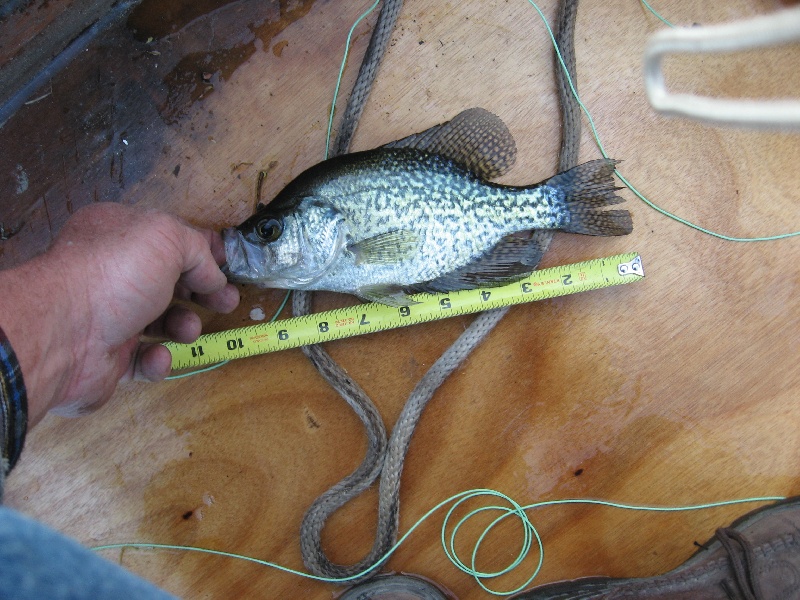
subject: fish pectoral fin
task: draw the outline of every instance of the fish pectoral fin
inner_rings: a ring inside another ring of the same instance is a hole
[[[442,155],[464,166],[485,179],[491,179],[506,173],[516,161],[516,147],[514,139],[504,122],[497,116],[485,109],[476,107],[462,111],[451,120],[383,146],[385,148],[412,148]]]
[[[369,286],[364,286],[358,289],[356,293],[359,297],[367,301],[381,303],[389,306],[400,307],[413,305],[419,303],[406,294],[400,286],[392,285],[373,285]]]
[[[463,266],[432,280],[413,286],[413,291],[434,293],[506,284],[535,270],[547,246],[545,238],[551,234],[538,230],[518,232],[506,235],[493,247],[482,255]]]
[[[416,254],[420,237],[415,232],[408,230],[396,230],[374,236],[349,245],[348,250],[353,253],[356,264],[382,264],[386,265],[395,264]]]

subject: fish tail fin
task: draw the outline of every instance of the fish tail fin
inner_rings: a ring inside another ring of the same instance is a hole
[[[614,193],[620,188],[615,186],[613,175],[617,161],[610,159],[598,159],[580,165],[558,174],[546,181],[545,185],[555,188],[562,194],[568,215],[566,224],[562,228],[564,232],[603,236],[617,236],[630,234],[632,230],[632,220],[628,210],[599,210],[604,207],[625,201]]]

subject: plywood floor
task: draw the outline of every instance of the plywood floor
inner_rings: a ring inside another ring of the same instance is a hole
[[[628,238],[604,239],[557,235],[543,267],[635,250],[642,253],[647,279],[637,284],[516,307],[435,395],[412,442],[401,487],[401,532],[442,498],[472,487],[496,487],[523,503],[581,496],[666,506],[756,495],[799,494],[800,284],[798,240],[743,245],[711,239],[659,215],[625,192],[636,228]],[[91,202],[109,200],[167,209],[199,225],[218,228],[239,222],[252,211],[257,172],[269,169],[263,192],[268,198],[323,154],[327,113],[347,29],[366,4],[308,0],[232,2],[215,8],[194,2],[194,13],[146,2],[125,27],[109,32],[52,82],[49,95],[24,109],[0,131],[0,221],[23,229],[0,245],[0,266],[13,265],[44,249],[72,211]],[[358,421],[297,350],[235,362],[212,373],[179,381],[121,386],[109,407],[80,421],[49,417],[29,436],[25,455],[8,484],[7,503],[90,545],[126,541],[189,544],[240,552],[301,569],[298,534],[301,517],[313,499],[357,465],[366,447]],[[656,116],[644,99],[640,58],[647,39],[660,25],[633,0],[582,3],[577,36],[579,87],[612,156],[624,160],[621,171],[650,197],[690,220],[733,235],[761,235],[800,229],[800,135],[726,130]],[[525,184],[553,175],[559,131],[549,40],[533,8],[523,0],[442,2],[408,0],[353,145],[362,150],[428,127],[472,106],[483,106],[505,119],[517,141],[520,159],[505,181]],[[746,508],[657,516],[592,507],[548,508],[533,515],[547,550],[539,583],[583,575],[642,576],[670,569],[693,552],[694,546]],[[184,553],[127,550],[107,556],[186,598],[330,598],[338,588],[232,560]],[[471,320],[467,317],[329,344],[332,353],[375,399],[389,429],[418,379]],[[673,60],[667,63],[669,82],[678,89],[742,97],[797,94],[800,56],[796,47],[755,54]],[[418,573],[440,582],[464,600],[488,595],[450,564],[439,546],[439,518],[418,530],[388,564],[390,570]],[[337,514],[326,530],[325,545],[334,560],[355,562],[371,545],[376,496],[372,492]],[[723,5],[671,0],[658,7],[675,22],[708,24],[776,10],[786,2],[734,0]],[[271,315],[283,296],[280,292],[244,289],[241,308],[229,317],[205,316],[208,332],[248,324],[254,307]],[[519,539],[511,526],[487,542],[481,556],[488,569],[516,555]],[[369,35],[360,28],[342,89],[349,89]],[[320,310],[352,301],[323,293],[315,303]],[[584,131],[581,158],[599,155]],[[520,573],[497,584],[508,589],[525,578]],[[544,0],[542,10],[552,18],[556,3]]]

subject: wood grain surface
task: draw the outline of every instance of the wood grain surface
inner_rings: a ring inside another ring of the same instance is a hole
[[[642,254],[647,278],[641,283],[516,307],[437,393],[422,418],[407,459],[401,490],[401,533],[438,501],[468,488],[493,487],[524,503],[550,499],[588,497],[657,505],[678,505],[749,496],[799,494],[800,240],[741,244],[716,240],[663,217],[623,190],[634,219],[634,234],[613,240],[557,234],[543,267],[636,250]],[[0,223],[23,225],[18,235],[0,243],[0,267],[16,264],[44,249],[70,214],[85,204],[107,200],[164,209],[216,230],[251,214],[258,171],[266,168],[265,199],[323,156],[327,113],[348,28],[367,3],[315,0],[247,1],[165,8],[146,0],[124,27],[108,32],[52,83],[52,95],[24,108],[0,130]],[[358,420],[297,350],[238,361],[208,374],[171,382],[124,385],[101,412],[74,421],[49,416],[29,435],[22,461],[8,482],[7,503],[88,545],[130,541],[196,545],[247,554],[302,569],[297,536],[302,515],[313,499],[358,465],[366,446]],[[707,227],[733,235],[763,235],[800,229],[800,135],[721,129],[655,115],[644,98],[640,58],[648,38],[661,24],[633,0],[581,3],[576,40],[579,88],[609,151],[629,179],[660,205]],[[550,43],[535,10],[524,0],[407,1],[354,141],[354,149],[370,148],[444,121],[467,107],[483,106],[505,119],[517,141],[519,160],[504,182],[530,183],[553,175],[560,132]],[[531,514],[546,547],[539,583],[585,575],[646,576],[677,566],[714,532],[749,506],[661,516],[574,505]],[[185,598],[331,598],[339,588],[234,560],[179,552],[128,550],[105,555]],[[372,397],[390,429],[415,383],[471,320],[465,317],[331,343],[329,350]],[[670,87],[712,95],[743,97],[798,96],[800,49],[794,47],[725,56],[677,58],[666,63]],[[389,562],[386,569],[420,574],[440,582],[464,600],[489,596],[449,563],[440,546],[440,515],[418,529]],[[372,546],[376,496],[373,490],[337,514],[324,533],[325,550],[337,561],[356,561]],[[770,12],[789,4],[770,0],[734,0],[721,4],[668,0],[657,7],[674,22],[708,24]],[[254,307],[272,315],[283,293],[242,287],[242,306],[226,318],[204,314],[206,332],[247,325]],[[495,568],[517,555],[519,528],[511,524],[490,537],[479,554],[480,567]],[[342,88],[349,89],[367,42],[371,18],[358,30]],[[319,293],[318,310],[354,302],[348,297]],[[520,571],[491,584],[508,590],[528,577]],[[585,130],[580,158],[595,159],[599,153]],[[541,8],[552,19],[556,2],[547,0]]]

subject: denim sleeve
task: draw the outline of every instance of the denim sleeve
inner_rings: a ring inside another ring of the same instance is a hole
[[[0,507],[0,599],[29,600],[158,600],[175,598],[169,594],[82,546],[76,542],[19,513],[5,507]]]
[[[13,510],[0,506],[0,600],[160,600],[174,597],[142,579],[83,547],[76,542]],[[27,429],[27,395],[20,367],[15,354],[4,332],[0,328],[0,464],[0,503],[6,475],[13,467],[21,454]]]

